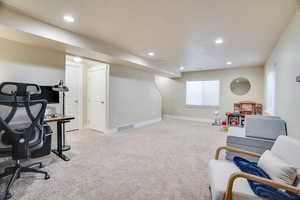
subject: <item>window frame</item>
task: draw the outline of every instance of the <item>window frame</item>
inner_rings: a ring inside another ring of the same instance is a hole
[[[264,112],[268,115],[275,115],[276,111],[276,101],[277,89],[276,91],[277,85],[277,72],[276,67],[272,67],[271,69],[267,70],[265,78],[266,79],[265,88],[265,110]]]
[[[199,108],[216,108],[220,107],[221,101],[221,87],[220,89],[221,81],[219,80],[189,80],[185,81],[185,110],[193,110]],[[208,82],[210,81],[217,81],[218,83],[219,88],[217,89],[219,90],[218,93],[218,105],[201,105],[187,104],[187,82]]]

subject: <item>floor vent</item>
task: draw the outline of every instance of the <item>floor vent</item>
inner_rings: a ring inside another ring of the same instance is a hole
[[[118,131],[123,131],[129,129],[134,128],[134,125],[132,124],[128,124],[130,125],[126,125],[119,127],[118,126]]]

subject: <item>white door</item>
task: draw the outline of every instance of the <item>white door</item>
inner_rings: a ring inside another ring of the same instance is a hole
[[[100,131],[105,131],[106,125],[106,103],[107,105],[106,98],[106,67],[95,67],[88,70],[88,128],[91,128]]]
[[[66,123],[66,131],[70,131],[78,129],[81,127],[81,97],[81,90],[82,84],[81,86],[82,78],[81,80],[82,72],[81,68],[82,67],[78,66],[67,65],[66,68],[66,79],[65,84],[69,89],[69,91],[65,93],[65,113],[67,116],[71,116],[75,118],[75,119],[68,123]]]

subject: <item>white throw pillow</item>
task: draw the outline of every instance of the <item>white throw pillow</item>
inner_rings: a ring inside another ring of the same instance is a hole
[[[298,174],[298,176],[297,177],[294,185],[297,186],[298,188],[300,188],[300,175]],[[299,171],[299,170],[298,170]],[[299,172],[298,173],[299,173]]]
[[[282,183],[290,185],[294,184],[297,177],[297,168],[287,163],[279,158],[270,151],[268,149],[261,157],[258,162],[258,166],[264,170],[270,177],[273,180]]]

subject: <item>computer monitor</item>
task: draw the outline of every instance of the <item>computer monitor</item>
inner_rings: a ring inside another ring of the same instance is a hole
[[[41,90],[42,94],[41,92],[42,99],[46,99],[48,102],[48,104],[58,104],[59,102],[59,92],[52,90],[52,87],[54,86],[40,86]]]

